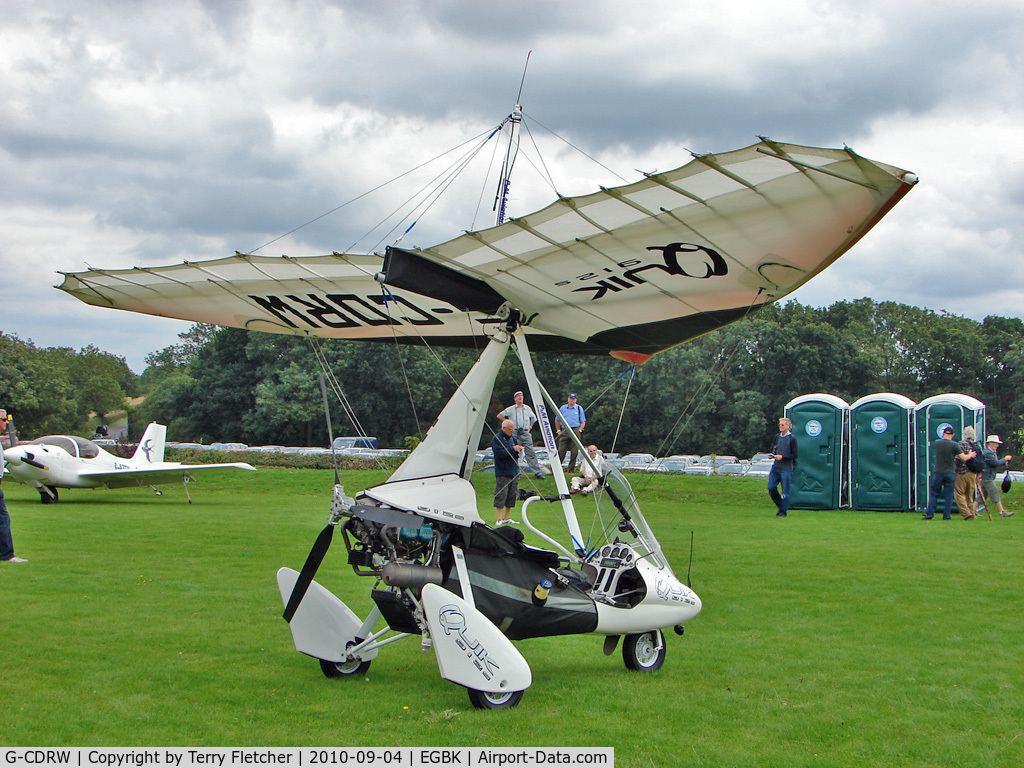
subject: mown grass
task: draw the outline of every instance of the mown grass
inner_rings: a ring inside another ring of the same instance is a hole
[[[226,473],[191,486],[193,505],[172,485],[157,499],[150,490],[63,491],[60,505],[40,506],[34,491],[5,482],[18,554],[30,559],[26,566],[0,565],[0,744],[7,746],[80,745],[615,746],[618,766],[1019,766],[1024,764],[1024,666],[1020,591],[1024,576],[1024,505],[1012,491],[1006,503],[1018,516],[994,521],[922,521],[917,514],[797,510],[784,520],[774,518],[761,481],[731,478],[637,477],[645,512],[679,574],[685,574],[693,535],[692,583],[706,606],[682,638],[670,634],[667,665],[653,676],[628,673],[618,653],[604,657],[599,636],[536,639],[518,644],[534,671],[534,684],[514,711],[475,712],[462,689],[438,678],[434,657],[409,640],[386,648],[362,680],[327,680],[313,660],[294,652],[273,576],[279,565],[300,567],[327,514],[331,472],[274,468],[243,477]],[[352,576],[337,542],[317,577],[360,613],[370,610],[370,580]],[[347,472],[342,479],[350,492],[385,478],[381,471]],[[479,480],[480,509],[487,510],[493,477]]]

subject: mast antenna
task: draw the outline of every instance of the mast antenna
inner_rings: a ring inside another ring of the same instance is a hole
[[[519,129],[522,119],[521,99],[530,57],[532,50],[528,53],[514,109],[505,122],[510,125],[509,140],[499,179],[494,208],[497,214],[495,224],[500,225],[506,221],[507,205],[512,171],[519,147]]]

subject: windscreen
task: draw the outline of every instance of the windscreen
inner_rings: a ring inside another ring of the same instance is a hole
[[[603,542],[592,541],[591,547],[606,543],[617,541],[629,544],[651,563],[672,573],[671,569],[661,551],[661,547],[649,526],[641,510],[630,484],[618,469],[606,462],[605,467],[605,482],[602,490],[595,495],[596,507],[595,529],[599,526],[603,534]]]

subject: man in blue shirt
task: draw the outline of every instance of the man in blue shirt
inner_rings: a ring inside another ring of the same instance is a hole
[[[768,487],[768,493],[777,507],[777,516],[786,518],[790,501],[790,490],[797,457],[797,443],[795,437],[791,433],[792,421],[787,418],[780,418],[779,423],[779,433],[773,440],[770,452],[774,461],[769,474]],[[776,488],[781,485],[782,491],[781,496]]]
[[[519,469],[519,455],[523,450],[523,446],[519,445],[513,435],[515,423],[507,419],[502,422],[501,429],[491,440],[491,446],[494,458],[495,479],[496,483],[494,500],[497,516],[496,527],[508,524],[519,524],[511,519],[511,512],[517,498]]]
[[[563,461],[567,451],[571,454],[567,471],[570,475],[574,472],[578,453],[578,449],[571,437],[568,430],[576,434],[578,438],[582,441],[582,434],[586,421],[584,409],[577,404],[577,394],[569,394],[567,403],[559,408],[560,418],[556,418],[556,428],[558,432],[556,439],[556,447],[558,452],[559,464]]]

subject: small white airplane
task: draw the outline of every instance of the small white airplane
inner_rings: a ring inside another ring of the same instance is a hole
[[[248,463],[234,463],[191,465],[164,461],[166,426],[154,422],[148,426],[133,456],[125,460],[107,452],[91,441],[82,437],[62,435],[46,436],[3,450],[9,477],[39,490],[41,503],[48,504],[58,502],[58,488],[115,488],[145,486],[182,481],[188,498],[187,483],[198,473],[216,469],[236,469],[255,471]]]

